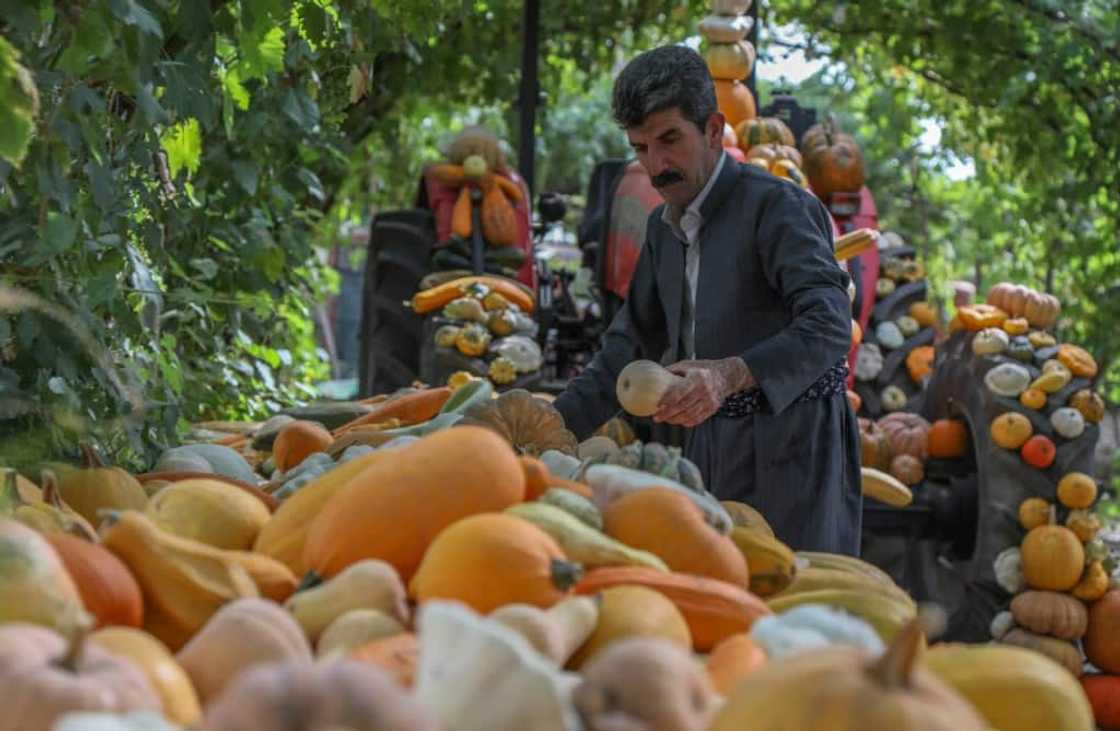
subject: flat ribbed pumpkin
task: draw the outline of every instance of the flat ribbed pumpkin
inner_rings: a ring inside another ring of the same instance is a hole
[[[733,584],[703,577],[640,567],[599,567],[588,572],[575,588],[577,594],[595,594],[611,587],[626,585],[643,586],[661,593],[673,602],[685,618],[691,634],[694,649],[705,653],[728,636],[748,631],[758,617],[774,613],[759,597]]]
[[[357,560],[376,557],[393,565],[403,581],[408,582],[416,571],[428,547],[440,532],[460,519],[477,513],[498,512],[524,499],[525,481],[523,469],[509,443],[487,428],[463,426],[437,432],[394,453],[393,458],[375,462],[326,504],[309,529],[304,551],[304,564],[321,578],[329,578]]]
[[[745,558],[730,537],[722,535],[705,522],[702,511],[688,497],[667,488],[653,487],[632,492],[612,502],[603,513],[605,533],[632,548],[648,551],[660,557],[674,571],[722,580],[744,588],[749,586],[749,571]]]
[[[507,604],[522,603],[547,608],[564,598],[581,575],[581,567],[566,560],[564,553],[552,537],[530,522],[510,515],[487,513],[464,518],[442,531],[430,545],[409,586],[410,594],[420,602],[435,599],[445,599],[459,601],[484,614]]]

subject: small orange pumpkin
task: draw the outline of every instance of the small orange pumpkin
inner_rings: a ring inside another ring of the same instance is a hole
[[[442,531],[430,545],[409,586],[410,594],[421,602],[433,599],[458,600],[484,615],[505,604],[524,603],[547,608],[564,598],[582,574],[580,565],[569,562],[554,539],[534,524],[508,514],[485,513],[462,519]]]
[[[991,437],[998,446],[1007,449],[1020,449],[1030,438],[1033,433],[1033,427],[1029,419],[1025,416],[1016,412],[1006,412],[992,421],[990,428]]]
[[[1091,476],[1081,472],[1070,472],[1063,476],[1059,481],[1057,488],[1057,496],[1062,505],[1071,509],[1085,509],[1090,507],[1097,498],[1097,484]]]
[[[937,312],[931,304],[923,301],[911,303],[908,311],[909,315],[917,321],[921,327],[933,327],[937,324],[938,318]]]
[[[298,465],[309,455],[316,452],[324,452],[333,440],[331,433],[318,423],[302,420],[296,420],[285,425],[277,435],[273,445],[273,457],[277,468],[286,471]]]
[[[1082,415],[1085,421],[1089,423],[1100,423],[1103,419],[1105,411],[1105,405],[1103,399],[1100,395],[1089,389],[1082,389],[1073,394],[1070,398],[1069,405],[1079,411]]]
[[[932,372],[932,368],[935,355],[935,347],[926,345],[913,348],[906,358],[906,367],[911,379],[916,383],[919,383]]]
[[[928,434],[929,456],[935,458],[957,459],[965,456],[968,446],[968,430],[963,421],[951,419],[939,419],[932,424]]]
[[[1090,607],[1088,631],[1083,639],[1083,645],[1086,655],[1091,663],[1105,672],[1120,675],[1120,632],[1116,631],[1120,624],[1120,589],[1114,589],[1109,591]]]
[[[988,328],[1000,328],[1008,317],[1008,313],[995,306],[984,304],[973,304],[958,308],[957,313],[966,329],[972,332],[976,332]]]
[[[648,551],[660,557],[674,571],[722,580],[744,588],[749,587],[749,572],[745,558],[730,537],[722,535],[705,522],[702,512],[692,500],[677,491],[657,486],[632,492],[613,502],[603,511],[604,529],[609,536],[632,548]]]
[[[853,412],[858,413],[862,405],[862,399],[857,393],[849,389],[846,392],[846,397]]]
[[[1045,392],[1037,388],[1028,388],[1021,393],[1019,399],[1024,406],[1033,410],[1040,410],[1045,407],[1047,400],[1047,396]]]
[[[1047,524],[1030,529],[1021,546],[1021,558],[1025,578],[1030,588],[1062,592],[1071,590],[1078,584],[1084,570],[1085,560],[1083,545],[1074,532],[1067,528],[1056,524],[1056,514],[1052,507]]]
[[[1021,456],[1025,462],[1038,469],[1046,469],[1052,465],[1056,456],[1056,448],[1054,443],[1050,438],[1040,434],[1036,434],[1028,439],[1021,448]]]
[[[1003,330],[1009,335],[1014,336],[1027,334],[1031,326],[1025,318],[1009,318],[1002,323]]]
[[[1082,348],[1072,344],[1065,343],[1059,346],[1058,359],[1069,368],[1073,375],[1083,378],[1095,378],[1098,371],[1098,366],[1092,355]]]
[[[1039,497],[1031,497],[1022,501],[1018,510],[1018,515],[1020,524],[1025,530],[1030,531],[1049,522],[1051,507],[1050,503]]]

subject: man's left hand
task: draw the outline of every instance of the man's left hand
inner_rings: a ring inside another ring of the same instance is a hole
[[[654,416],[654,421],[692,427],[701,423],[716,413],[726,398],[732,394],[754,385],[755,381],[743,360],[737,357],[718,360],[686,360],[668,366],[669,371],[682,377],[683,381],[673,386],[665,393]]]

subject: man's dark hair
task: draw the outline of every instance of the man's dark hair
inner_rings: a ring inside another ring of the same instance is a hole
[[[697,52],[685,46],[670,45],[656,48],[641,54],[630,61],[618,76],[613,87],[612,110],[614,118],[624,129],[639,126],[650,114],[674,107],[679,108],[682,116],[695,124],[703,133],[710,115],[718,110],[713,80],[706,64]]]

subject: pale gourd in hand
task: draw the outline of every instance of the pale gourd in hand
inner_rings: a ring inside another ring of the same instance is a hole
[[[616,385],[616,395],[621,406],[630,414],[641,417],[651,416],[657,411],[659,402],[669,388],[683,379],[654,362],[647,360],[638,360],[627,365],[619,375]]]

